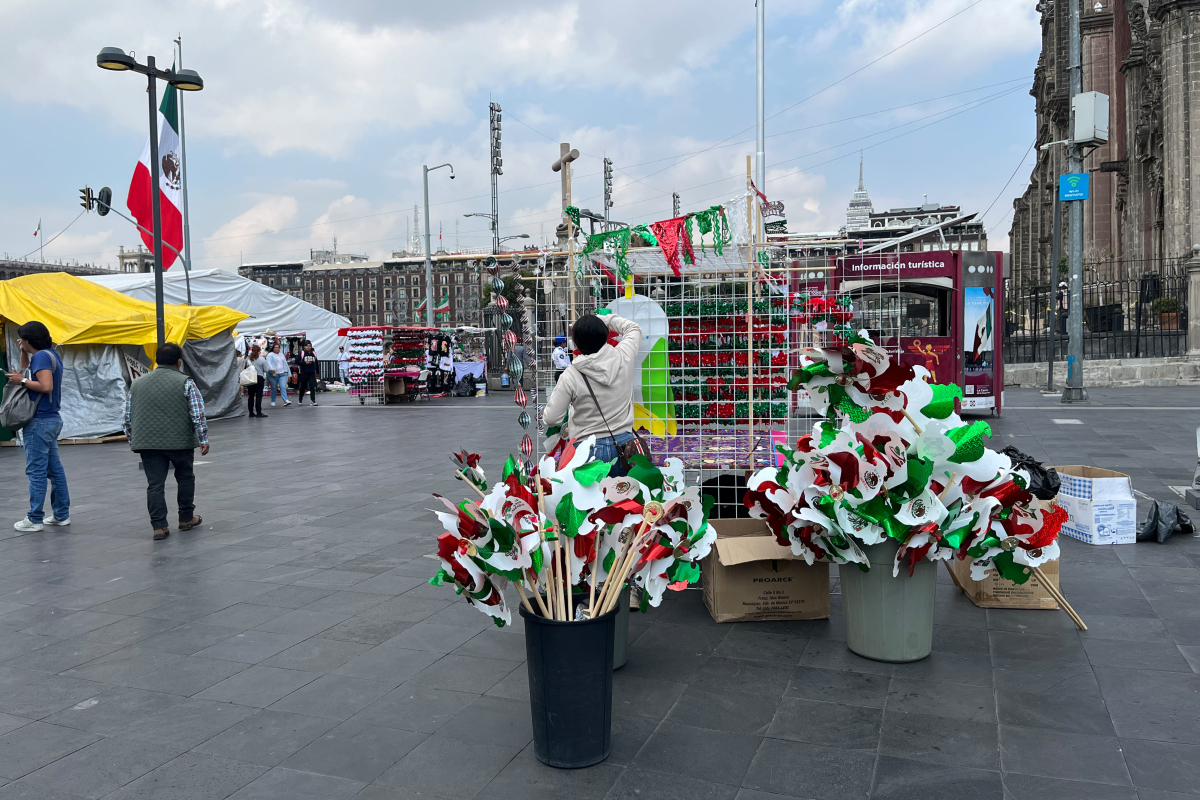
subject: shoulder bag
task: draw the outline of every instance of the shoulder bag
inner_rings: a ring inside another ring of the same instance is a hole
[[[631,458],[635,455],[642,455],[648,458],[652,457],[649,448],[645,442],[635,430],[631,431],[633,437],[630,441],[623,444],[616,444],[615,436],[600,405],[588,378],[583,372],[579,370],[579,374],[582,378],[603,420],[618,453],[618,459],[623,469],[628,471],[631,465]]]
[[[247,366],[240,372],[239,381],[242,386],[256,386],[259,377],[256,369],[253,364],[247,358]]]
[[[14,432],[21,430],[31,422],[37,413],[37,409],[42,393],[31,392],[25,385],[9,383],[5,388],[3,398],[0,402],[0,425]],[[51,357],[55,360],[55,365],[52,371],[57,369],[60,362],[57,354],[50,350]],[[27,378],[31,377],[28,368],[21,373]]]

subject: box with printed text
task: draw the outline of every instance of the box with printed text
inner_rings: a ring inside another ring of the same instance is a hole
[[[1116,544],[1132,544],[1136,541],[1137,525],[1137,505],[1129,476],[1115,471],[1081,465],[1054,466],[1060,476],[1061,486],[1055,502],[1069,514],[1061,533],[1089,544],[1099,545]]]

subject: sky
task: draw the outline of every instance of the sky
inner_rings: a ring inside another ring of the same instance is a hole
[[[724,201],[745,189],[746,157],[755,153],[755,0],[613,0],[585,3],[556,0],[344,0],[334,3],[311,0],[117,0],[84,4],[52,0],[0,0],[0,29],[12,32],[0,76],[0,251],[13,258],[37,251],[33,232],[41,220],[46,260],[115,265],[118,246],[133,248],[141,241],[131,225],[115,216],[80,215],[79,188],[109,186],[120,211],[148,131],[144,77],[97,69],[94,55],[108,45],[169,65],[181,35],[184,65],[202,74],[205,90],[184,95],[193,267],[235,270],[242,263],[307,258],[310,249],[331,249],[379,258],[408,246],[415,204],[422,204],[422,165],[454,164],[430,174],[430,222],[436,250],[439,227],[445,249],[490,246],[487,220],[463,214],[489,211],[488,103],[502,105],[503,174],[499,179],[500,234],[552,239],[561,215],[559,176],[550,170],[563,141],[582,152],[572,171],[575,205],[601,210],[602,158],[615,162],[613,219],[635,224],[669,218],[674,191],[686,213]],[[876,210],[936,201],[983,213],[992,249],[1006,250],[1013,200],[1023,192],[1033,163],[1034,107],[1029,91],[1040,47],[1040,28],[1033,0],[759,0],[766,3],[766,193],[785,204],[790,231],[830,231],[842,226],[863,155],[866,185]]]

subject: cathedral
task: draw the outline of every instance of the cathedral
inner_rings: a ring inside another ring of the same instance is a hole
[[[1068,64],[1068,2],[1081,2],[1082,91],[1101,91],[1110,97],[1109,142],[1087,154],[1082,168],[1090,174],[1091,195],[1083,204],[1085,283],[1130,280],[1146,273],[1181,274],[1200,239],[1200,0],[1041,0],[1042,49],[1031,92],[1036,101],[1038,159],[1025,194],[1015,200],[1010,239],[1012,273],[1009,295],[1023,296],[1049,284],[1053,237],[1053,209],[1057,176],[1068,172],[1066,147],[1056,144],[1043,151],[1040,145],[1067,139],[1070,116]],[[1062,208],[1061,258],[1067,255],[1067,210]]]

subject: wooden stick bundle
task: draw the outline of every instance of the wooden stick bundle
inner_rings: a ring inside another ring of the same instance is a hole
[[[1057,587],[1053,586],[1047,576],[1041,571],[1040,567],[1033,567],[1032,572],[1039,580],[1048,592],[1077,627],[1080,630],[1086,631],[1087,627],[1083,620],[1068,602]]]

